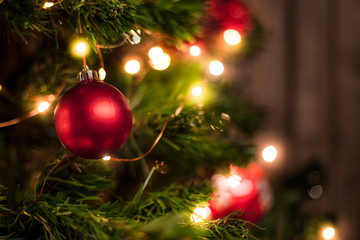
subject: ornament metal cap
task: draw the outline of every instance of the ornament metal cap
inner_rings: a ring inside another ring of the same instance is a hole
[[[78,75],[79,82],[84,82],[99,81],[99,79],[96,71],[94,70],[90,70],[86,64],[83,69]]]

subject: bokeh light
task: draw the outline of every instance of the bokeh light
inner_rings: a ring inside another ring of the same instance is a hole
[[[155,59],[159,57],[162,57],[160,56],[164,54],[164,53],[162,48],[158,46],[155,46],[149,49],[151,50],[148,51],[148,55],[150,59]]]
[[[190,218],[192,222],[196,223],[200,223],[203,222],[208,219],[211,214],[211,211],[209,207],[205,206],[199,206],[195,208],[193,213],[192,213]]]
[[[262,152],[262,156],[265,162],[272,162],[276,159],[277,155],[277,151],[275,147],[273,146],[267,146],[267,148],[266,146]]]
[[[335,234],[335,229],[332,227],[328,227],[324,229],[322,233],[324,239],[329,240],[334,238]]]
[[[170,64],[171,61],[170,56],[164,53],[160,54],[162,55],[158,55],[155,57],[150,59],[150,63],[151,67],[157,70],[164,70],[168,68]]]
[[[43,6],[44,9],[48,8],[52,8],[50,7],[54,6],[54,3],[52,2],[45,2]]]
[[[98,72],[99,72],[99,79],[103,81],[106,77],[106,72],[104,68],[100,68]]]
[[[227,183],[230,187],[234,188],[238,186],[239,184],[240,186],[241,177],[237,175],[232,175],[228,178],[227,179]]]
[[[210,61],[209,68],[209,72],[213,75],[217,76],[221,75],[224,71],[224,65],[219,61],[215,60],[211,62]]]
[[[85,56],[88,52],[89,50],[89,46],[87,42],[83,40],[78,40],[73,43],[72,51],[73,55],[83,57],[81,56]]]
[[[239,32],[233,29],[229,29],[225,31],[223,37],[224,35],[224,39],[227,44],[232,45],[236,45],[240,43],[241,41],[241,36]]]
[[[55,101],[56,98],[52,93],[50,96],[49,94],[47,98],[49,102],[50,101],[53,102],[51,101]]]
[[[191,46],[189,50],[191,55],[194,56],[199,56],[201,54],[201,50],[200,47],[199,47],[195,45],[194,45],[192,46]]]
[[[132,59],[134,60],[129,60],[125,65],[125,71],[130,74],[135,74],[139,71],[141,66],[139,62],[139,61]]]
[[[323,187],[320,185],[314,185],[316,186],[312,186],[309,191],[308,193],[311,198],[313,199],[317,199],[321,197],[323,193]]]
[[[141,34],[141,31],[139,30],[136,31],[132,30],[129,32],[131,36],[130,43],[134,45],[140,43],[141,39],[140,35],[138,34]]]
[[[196,97],[201,95],[203,90],[202,89],[200,86],[197,86],[191,89],[193,90],[191,92],[193,96],[197,96]]]
[[[104,156],[102,159],[105,161],[108,161],[112,158],[109,156]]]
[[[41,102],[38,107],[38,111],[40,112],[44,112],[45,111],[49,108],[50,104],[49,102],[45,101],[43,102]]]

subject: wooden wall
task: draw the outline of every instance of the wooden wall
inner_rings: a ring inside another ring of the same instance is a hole
[[[281,152],[277,163],[265,165],[273,175],[295,172],[305,166],[314,158],[319,159],[324,168],[326,180],[323,197],[314,201],[309,210],[319,214],[334,213],[337,217],[339,239],[346,240],[360,239],[360,51],[360,0],[250,0],[249,2],[253,11],[262,21],[268,33],[264,51],[246,69],[251,72],[251,82],[247,84],[246,93],[252,100],[267,107],[269,115],[265,128],[257,134],[257,143],[261,146],[268,144],[276,144]]]

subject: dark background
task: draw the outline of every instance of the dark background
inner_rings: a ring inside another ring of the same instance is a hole
[[[360,101],[360,0],[255,0],[249,2],[254,13],[259,17],[267,32],[267,40],[264,47],[258,58],[245,66],[239,67],[237,82],[244,85],[245,74],[251,80],[246,82],[246,94],[254,101],[267,107],[269,112],[265,127],[257,134],[257,142],[260,148],[269,145],[275,145],[279,151],[279,158],[273,163],[262,163],[273,178],[295,174],[316,159],[323,169],[324,177],[324,193],[319,199],[311,201],[305,206],[305,210],[315,215],[336,215],[338,237],[344,240],[359,240],[360,231]]]

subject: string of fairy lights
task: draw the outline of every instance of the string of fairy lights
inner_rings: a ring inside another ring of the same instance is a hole
[[[26,114],[14,119],[0,123],[0,128],[6,127],[17,124],[29,118],[45,112],[57,99],[65,87],[65,83],[60,85],[54,94],[39,97],[40,101],[38,101],[36,108]],[[147,51],[149,67],[159,71],[165,71],[171,64],[171,57],[161,46],[153,46]],[[211,210],[205,202],[196,206],[193,212],[190,216],[190,220],[195,224],[202,224],[206,225],[210,219],[211,214]],[[89,53],[90,49],[88,42],[83,39],[75,39],[72,45],[72,55],[83,58],[83,65],[86,66],[86,61],[85,56]],[[230,46],[235,46],[241,43],[242,38],[240,33],[234,29],[228,29],[223,32],[223,41]],[[126,73],[132,75],[137,75],[143,66],[138,58],[131,58],[124,63],[123,68]],[[207,64],[208,72],[212,75],[217,77],[222,75],[226,70],[224,65],[219,59],[212,59]],[[101,159],[105,161],[135,161],[143,158],[150,153],[160,139],[166,127],[168,121],[166,121],[161,131],[150,149],[142,156],[132,159],[121,159],[111,156],[105,156]],[[278,153],[276,146],[269,145],[263,148],[261,155],[264,162],[271,163],[277,159]],[[220,183],[225,186],[234,188],[242,184],[242,176],[230,172],[227,176],[221,176],[224,180]],[[204,91],[203,86],[194,86],[189,95],[168,120],[180,113],[186,101],[191,97],[198,97],[202,95]],[[141,43],[141,30],[131,30],[128,34],[124,34],[127,41],[131,44],[135,45]],[[320,234],[322,239],[329,240],[335,239],[336,235],[334,226],[330,225],[326,225],[321,230]],[[99,57],[100,67],[98,70],[99,78],[103,82],[106,77],[106,73],[100,49],[104,46],[96,45],[97,53]],[[203,51],[199,45],[192,45],[187,48],[188,54],[193,57],[201,57]],[[41,9],[48,9],[62,2],[63,0],[55,2],[45,2]],[[312,196],[319,195],[319,190],[318,188],[309,191],[309,195],[314,199]],[[121,46],[123,42],[115,46],[105,46],[110,48]],[[0,86],[0,91],[5,91],[1,85]]]

